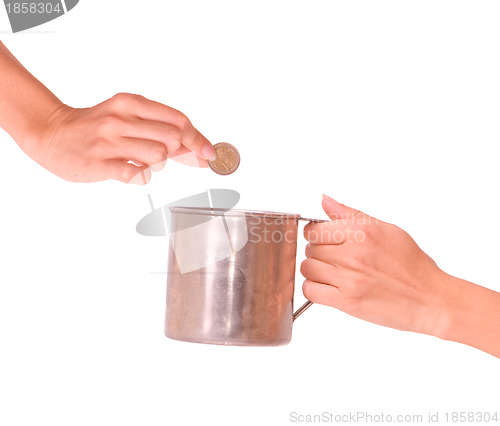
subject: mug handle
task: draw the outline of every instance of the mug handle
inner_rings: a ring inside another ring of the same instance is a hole
[[[309,301],[306,302],[299,308],[293,313],[293,321],[294,321],[304,312],[311,306],[313,305],[313,302]],[[310,223],[320,223],[327,222],[330,220],[320,219],[316,219],[306,218],[300,217],[299,220],[302,220],[307,221]]]

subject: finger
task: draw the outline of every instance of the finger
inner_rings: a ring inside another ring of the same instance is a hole
[[[309,223],[304,228],[304,236],[306,240],[313,244],[329,244],[340,245],[347,241],[349,236],[354,230],[353,224],[338,220],[333,220],[329,222],[319,223]]]
[[[215,150],[210,142],[190,123],[185,127],[183,134],[182,144],[191,151],[195,153],[200,158],[212,161],[216,159],[217,156]]]
[[[324,284],[309,280],[305,280],[303,284],[303,293],[305,297],[309,300],[314,303],[326,305],[337,308],[338,309],[342,309],[344,302],[344,298],[341,291],[337,287],[330,285]]]
[[[216,156],[215,150],[209,141],[195,128],[187,117],[179,111],[157,102],[148,99],[142,96],[122,93],[115,96],[108,101],[110,108],[113,112],[120,112],[127,115],[133,114],[139,120],[146,122],[152,122],[170,125],[179,129],[182,133],[182,144],[202,158],[209,160],[215,160]],[[163,139],[144,135],[136,135],[130,134],[129,136],[146,139],[157,140],[163,142]],[[178,147],[175,149],[169,149],[169,153],[175,151]]]
[[[156,141],[161,143],[165,146],[168,153],[173,153],[180,148],[182,141],[182,133],[179,128],[170,124],[163,123],[155,121],[148,121],[137,118],[122,121],[120,132],[121,136],[131,139]]]
[[[141,172],[136,174],[128,183],[133,184],[135,184],[141,186],[145,185],[151,181],[152,176],[152,172],[150,167],[141,170]]]
[[[325,212],[332,220],[337,219],[346,219],[356,215],[362,214],[361,212],[352,208],[346,206],[338,202],[332,198],[324,194],[323,193],[322,200],[322,206]]]
[[[162,171],[165,166],[167,162],[167,159],[164,159],[166,160],[160,162],[156,164],[154,164],[149,167],[151,171],[156,172]]]
[[[173,108],[158,102],[146,98],[140,95],[125,93],[118,93],[106,102],[113,113],[118,112],[127,115],[134,115],[137,117],[147,121],[156,121],[174,125],[176,127],[181,128],[188,119],[183,113]]]
[[[139,96],[136,100],[137,104],[136,109],[136,114],[144,120],[148,120],[168,123],[172,124],[183,131],[182,144],[189,150],[193,152],[200,158],[208,160],[216,160],[216,152],[212,145],[192,124],[190,120],[181,112],[165,105]]]
[[[173,153],[168,155],[168,157],[179,163],[190,166],[195,167],[207,168],[208,164],[207,160],[201,158],[184,146],[182,145],[177,151]]]
[[[325,284],[335,285],[335,278],[337,274],[336,268],[334,265],[312,258],[308,258],[302,262],[301,267],[301,272],[304,277],[309,280]]]
[[[164,162],[168,156],[168,152],[166,147],[163,143],[156,141],[141,139],[134,139],[126,137],[120,137],[117,143],[108,145],[105,153],[103,154],[111,158],[116,158],[125,159],[128,161],[132,161],[137,165],[153,166]]]
[[[139,166],[129,163],[124,160],[114,159],[101,162],[97,168],[96,173],[102,180],[109,179],[116,180],[125,183],[131,183],[139,185],[146,185],[151,179],[151,172],[147,166]]]
[[[348,246],[323,245],[307,244],[305,252],[307,259],[315,259],[319,261],[324,262],[338,268],[340,266],[345,266],[345,262],[349,257],[350,255]]]

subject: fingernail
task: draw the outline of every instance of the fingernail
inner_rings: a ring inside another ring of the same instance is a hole
[[[203,157],[204,158],[210,161],[211,161],[215,160],[217,156],[215,150],[211,144],[206,144],[202,149],[201,153]]]
[[[165,167],[167,160],[165,160],[151,166],[150,165],[150,169],[154,172],[158,172],[161,171]]]
[[[342,209],[343,205],[325,194],[323,194],[322,197],[322,205],[327,207],[325,208],[329,209],[336,210]],[[330,218],[332,218],[332,214],[327,212],[329,214]],[[334,218],[338,217],[338,215],[337,215],[333,217]]]
[[[327,195],[326,194],[322,194],[322,199],[325,200],[326,200],[337,205],[340,205],[340,203],[335,200]]]

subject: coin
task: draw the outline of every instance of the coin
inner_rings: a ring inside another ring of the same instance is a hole
[[[217,158],[212,161],[208,161],[209,167],[216,173],[222,175],[227,175],[231,174],[235,172],[239,166],[240,162],[240,155],[237,149],[232,145],[228,143],[223,142],[213,145],[216,152]]]

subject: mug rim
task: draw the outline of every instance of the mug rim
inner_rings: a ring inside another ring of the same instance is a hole
[[[283,218],[299,220],[301,216],[301,214],[276,212],[259,210],[230,209],[207,207],[177,206],[170,206],[169,210],[173,213],[197,214],[215,216],[223,216],[246,217],[251,216],[275,218]]]

